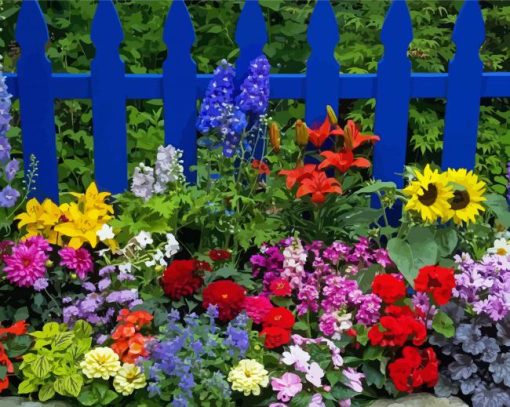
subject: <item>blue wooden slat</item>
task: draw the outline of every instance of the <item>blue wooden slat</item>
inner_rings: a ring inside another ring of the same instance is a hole
[[[128,185],[126,113],[124,83],[125,68],[119,54],[119,47],[123,39],[122,27],[114,5],[111,0],[99,0],[91,29],[91,39],[97,51],[91,65],[91,93],[93,116],[94,152],[95,177],[99,189],[117,193],[125,191]]]
[[[307,35],[307,39],[311,49],[311,53],[307,63],[306,80],[306,113],[305,115],[307,124],[311,127],[322,122],[326,115],[326,106],[330,105],[337,111],[339,96],[339,73],[340,67],[334,56],[334,50],[340,38],[336,18],[329,0],[317,0],[315,7],[310,20]]]
[[[239,56],[236,62],[236,85],[239,85],[246,76],[249,69],[249,63],[256,58],[263,54],[263,48],[267,41],[267,31],[264,16],[260,7],[258,0],[246,0],[237,23],[235,38],[236,42],[239,46],[240,50]]]
[[[163,90],[164,110],[165,144],[172,144],[177,148],[183,150],[184,170],[187,181],[194,183],[196,179],[196,172],[190,172],[190,166],[196,165],[197,160],[196,127],[195,128],[197,112],[196,108],[197,88],[196,65],[191,56],[191,48],[195,40],[195,34],[191,18],[183,0],[174,0],[165,21],[163,38],[168,50],[168,55],[163,65]]]
[[[381,39],[384,46],[384,54],[378,65],[377,79],[375,119],[375,132],[382,139],[376,144],[374,154],[374,177],[386,181],[394,181],[400,188],[403,183],[401,175],[405,166],[407,142],[409,101],[411,94],[411,64],[407,56],[407,50],[413,36],[411,19],[405,0],[393,0],[382,28]]]
[[[465,167],[473,170],[475,163],[476,147],[482,85],[482,75],[483,65],[480,59],[479,51],[485,37],[485,32],[483,18],[478,1],[464,1],[455,25],[452,38],[457,47],[456,53],[449,65],[449,77],[448,82],[442,162],[443,169]]]
[[[18,19],[16,30],[16,38],[21,47],[21,56],[17,65],[18,76],[17,87],[21,98],[20,109],[25,170],[29,168],[31,154],[35,156],[38,161],[38,176],[36,186],[36,191],[32,194],[39,199],[50,198],[56,202],[58,201],[58,177],[53,95],[51,87],[51,64],[45,53],[45,45],[49,38],[45,20],[37,1],[25,0],[22,5]]]

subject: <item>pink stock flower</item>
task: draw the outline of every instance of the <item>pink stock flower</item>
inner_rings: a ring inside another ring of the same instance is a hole
[[[12,248],[11,254],[6,255],[2,258],[5,264],[4,271],[7,275],[7,279],[13,284],[19,287],[32,287],[36,281],[44,276],[46,272],[46,268],[45,264],[48,259],[48,252],[52,250],[49,244],[44,238],[38,236],[34,236],[22,241]]]
[[[273,307],[273,306],[268,298],[264,296],[251,296],[249,297],[245,297],[243,304],[243,308],[250,319],[252,319],[256,324],[260,324],[269,312]]]
[[[83,280],[89,272],[90,273],[93,269],[93,263],[91,254],[84,248],[75,249],[70,247],[65,247],[58,252],[61,258],[60,264],[76,272],[79,278]]]
[[[348,367],[350,368],[346,368],[343,372],[344,377],[349,381],[345,384],[353,390],[359,393],[361,393],[363,390],[362,382],[360,381],[366,376],[362,373],[358,373],[355,369]]]
[[[302,390],[302,385],[300,377],[296,374],[287,372],[279,378],[273,378],[271,381],[273,391],[277,392],[277,399],[284,402],[287,402]]]

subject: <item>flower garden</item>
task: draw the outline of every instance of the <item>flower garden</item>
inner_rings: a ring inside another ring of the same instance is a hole
[[[200,135],[195,184],[186,179],[182,158],[186,153],[170,145],[158,147],[154,166],[141,162],[131,174],[129,191],[114,195],[98,189],[94,181],[77,191],[61,194],[60,202],[31,198],[40,176],[35,156],[22,181],[19,162],[8,138],[11,101],[3,78],[0,82],[0,388],[0,397],[18,396],[41,402],[61,400],[75,406],[367,406],[379,399],[399,398],[414,393],[428,393],[444,399],[453,396],[473,406],[510,406],[510,213],[505,195],[493,193],[477,173],[462,168],[442,170],[432,162],[404,168],[405,188],[371,178],[373,146],[380,141],[379,135],[362,133],[357,123],[337,117],[333,108],[325,105],[323,123],[307,123],[297,116],[289,127],[273,119],[269,107],[269,61],[262,55],[251,62],[248,77],[236,89],[234,67],[224,60],[218,65],[201,104],[196,127]]]

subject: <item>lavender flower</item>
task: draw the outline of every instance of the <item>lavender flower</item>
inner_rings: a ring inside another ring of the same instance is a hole
[[[40,278],[35,281],[33,286],[34,290],[39,292],[45,290],[48,286],[49,285],[48,280],[47,278]]]
[[[4,169],[5,177],[5,178],[7,182],[11,182],[14,178],[16,174],[19,170],[19,164],[18,160],[14,159],[13,159],[7,163]]]
[[[152,197],[154,188],[155,179],[154,174],[154,170],[141,162],[134,170],[133,178],[131,188],[131,190],[134,195],[147,201]]]
[[[154,185],[154,193],[158,194],[167,190],[168,184],[184,180],[182,161],[181,159],[183,152],[170,145],[165,147],[161,146],[158,149],[156,163],[155,167],[156,181]]]
[[[6,187],[1,190],[0,191],[0,207],[6,208],[10,208],[13,207],[20,196],[20,193],[9,185],[6,186]]]

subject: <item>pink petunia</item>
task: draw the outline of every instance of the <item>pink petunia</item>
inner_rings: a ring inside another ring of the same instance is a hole
[[[302,385],[300,377],[296,374],[287,372],[283,374],[280,378],[275,378],[271,379],[271,383],[273,391],[277,392],[277,399],[284,402],[287,402],[302,390]]]
[[[65,247],[58,252],[61,258],[60,266],[65,266],[71,270],[75,271],[79,278],[83,280],[89,272],[90,273],[93,269],[93,263],[91,254],[86,249],[82,248],[76,249],[69,247]]]

